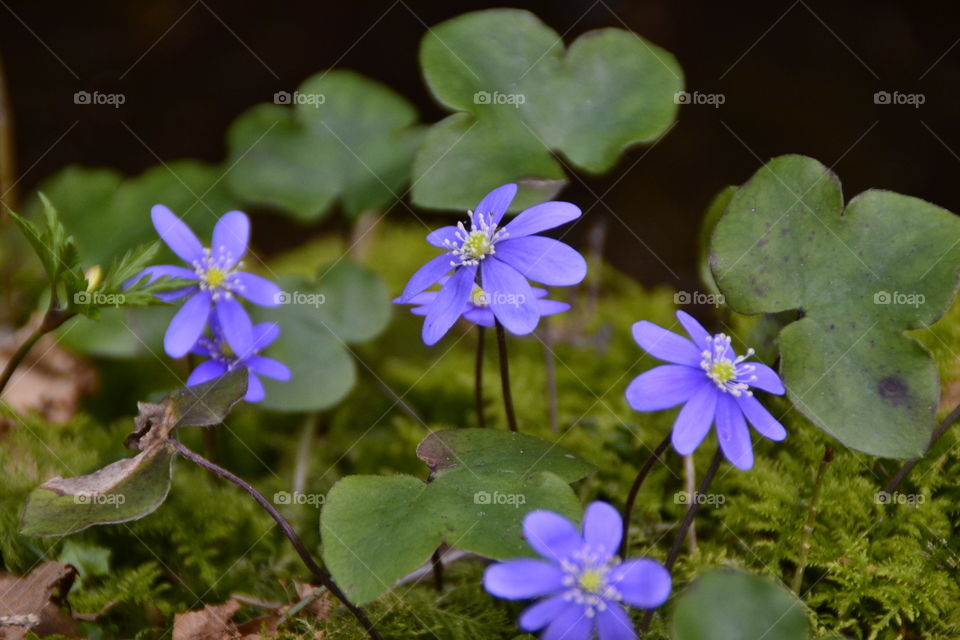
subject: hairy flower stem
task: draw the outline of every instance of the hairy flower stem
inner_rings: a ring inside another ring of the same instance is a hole
[[[791,586],[793,591],[799,595],[802,587],[804,573],[808,562],[812,533],[816,522],[816,518],[819,507],[822,486],[827,466],[833,460],[833,450],[830,445],[826,445],[823,457],[818,468],[811,494],[808,509],[806,522],[802,530],[798,562]]]
[[[906,477],[920,461],[923,457],[912,459],[903,464],[899,471],[890,479],[884,489],[885,493],[890,494],[896,491],[899,486]],[[955,422],[960,418],[960,404],[951,411],[951,412],[938,426],[933,432],[928,447],[928,452],[949,428]]]
[[[505,331],[499,320],[496,320],[496,330],[498,345],[500,370],[502,386],[502,392],[509,429],[514,432],[518,431],[511,392],[509,374],[509,367],[506,343]]]
[[[56,329],[76,314],[72,312],[64,312],[51,308],[44,315],[40,323],[16,350],[7,363],[0,377],[0,394],[2,394],[16,370],[39,340],[46,334]]]
[[[277,523],[294,548],[304,564],[316,580],[338,598],[357,619],[365,629],[372,640],[384,640],[382,636],[362,610],[351,603],[332,579],[314,560],[292,527],[270,502],[251,485],[236,475],[197,454],[175,439],[169,439],[170,444],[176,448],[178,452],[191,461],[238,486],[251,496]]]
[[[640,489],[643,483],[655,464],[659,460],[671,441],[669,433],[657,446],[648,457],[638,472],[629,492],[625,505],[623,519],[623,529],[620,553],[621,558],[626,558],[629,551],[629,529],[631,518],[633,508]]]
[[[697,495],[690,503],[676,535],[664,565],[667,571],[671,571],[678,557],[688,530],[702,503],[702,499],[718,470],[723,457],[719,446],[711,461],[710,465],[703,477],[697,491]],[[646,612],[641,623],[641,632],[645,633],[648,629],[655,611],[651,609]]]
[[[696,476],[695,461],[692,454],[683,457],[684,483],[684,487],[688,500],[692,502],[696,486]],[[697,550],[696,522],[692,522],[687,534],[687,544],[691,554],[695,554]]]
[[[479,428],[486,428],[483,401],[483,360],[485,345],[485,338],[486,328],[480,325],[476,325],[478,330],[475,372],[475,408],[477,416],[477,423]]]

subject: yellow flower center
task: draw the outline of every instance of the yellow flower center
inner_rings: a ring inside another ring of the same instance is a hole
[[[471,296],[471,303],[476,306],[480,307],[484,307],[488,305],[487,297],[485,293],[481,287],[475,284],[472,291]]]
[[[605,585],[605,575],[600,571],[591,569],[587,569],[579,576],[578,584],[583,591],[591,593],[598,593]]]
[[[736,369],[733,363],[727,359],[723,359],[714,362],[710,368],[709,375],[714,381],[720,384],[733,380],[736,376]]]
[[[206,273],[207,284],[212,288],[217,288],[222,286],[227,281],[227,272],[217,267],[211,267]]]
[[[462,256],[472,260],[480,260],[492,252],[493,244],[489,235],[485,230],[474,230],[469,233],[460,248]]]

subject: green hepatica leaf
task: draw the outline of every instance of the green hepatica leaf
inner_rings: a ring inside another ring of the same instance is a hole
[[[276,104],[262,104],[248,111],[235,121],[228,135],[230,173],[228,180],[235,191],[250,202],[275,206],[304,221],[317,220],[328,212],[336,199],[341,198],[345,213],[352,217],[367,209],[383,209],[400,197],[409,179],[414,154],[422,139],[422,127],[415,126],[417,115],[410,104],[383,85],[350,71],[328,71],[309,78],[294,93],[277,93]]]
[[[809,624],[804,611],[804,605],[789,592],[767,579],[737,571],[715,570],[702,575],[678,599],[674,615],[674,640],[741,640],[759,638],[767,640],[808,640],[810,636]]]
[[[515,204],[518,209],[554,195],[566,182],[565,173],[552,154],[557,151],[578,167],[597,174],[609,170],[627,146],[654,140],[669,128],[676,114],[675,94],[683,87],[682,71],[671,54],[621,29],[600,29],[580,36],[565,52],[562,38],[529,12],[512,9],[493,9],[466,14],[432,27],[421,44],[420,60],[427,83],[440,103],[456,113],[431,128],[415,162],[414,202],[430,208],[472,208],[488,190],[506,182],[520,182],[521,191]],[[465,188],[461,176],[471,175],[471,184]]]
[[[183,426],[207,426],[221,422],[246,392],[246,373],[239,369],[207,383],[173,393],[160,404],[140,403],[140,412],[136,419],[137,430],[128,437],[125,445],[140,452],[135,457],[119,460],[91,474],[70,478],[52,478],[29,494],[21,519],[21,533],[33,536],[56,536],[72,534],[94,525],[121,523],[141,518],[155,511],[165,499],[170,489],[171,465],[176,449],[167,441],[176,428]]]
[[[151,223],[150,210],[153,205],[165,204],[175,212],[202,238],[208,238],[217,219],[229,210],[239,208],[239,201],[227,191],[223,168],[192,160],[182,160],[153,168],[138,176],[127,178],[115,170],[99,168],[68,167],[44,182],[40,189],[57,205],[62,222],[74,237],[85,266],[99,264],[105,267],[132,248],[156,240],[156,233]],[[37,200],[30,204],[28,214],[38,215],[43,205]]]
[[[142,518],[155,510],[165,500],[170,488],[171,465],[175,450],[167,440],[176,428],[187,426],[208,426],[220,423],[246,392],[247,374],[241,370],[236,370],[210,382],[176,391],[159,404],[140,403],[140,412],[136,419],[137,430],[128,437],[125,445],[140,452],[137,456],[117,461],[91,474],[72,478],[53,478],[34,490],[29,496],[21,518],[21,533],[37,536],[68,535],[98,524],[113,524]]]
[[[569,484],[592,471],[593,467],[550,442],[515,433],[482,429],[462,429],[434,432],[418,447],[418,455],[432,470],[428,484],[411,476],[349,476],[339,481],[329,493],[321,517],[325,561],[336,581],[358,605],[375,599],[406,574],[422,565],[441,542],[496,559],[534,555],[522,538],[521,522],[528,511],[547,508],[577,521],[581,507]]]
[[[849,446],[880,457],[907,458],[922,454],[932,432],[939,391],[936,369],[927,352],[903,331],[929,326],[941,316],[955,295],[960,265],[960,220],[949,212],[924,201],[890,192],[869,190],[844,205],[838,178],[817,161],[797,155],[773,159],[734,193],[713,235],[711,262],[716,281],[734,311],[750,314],[798,310],[798,319],[780,332],[781,372],[791,400],[814,424]]]
[[[325,409],[339,402],[352,389],[356,376],[356,367],[346,345],[368,340],[378,335],[386,326],[391,313],[388,292],[382,279],[371,270],[346,260],[342,260],[334,264],[320,267],[316,281],[298,277],[282,277],[279,282],[283,293],[283,304],[273,308],[252,309],[256,321],[276,321],[283,330],[280,336],[266,354],[283,362],[291,369],[292,378],[288,381],[277,381],[262,377],[266,392],[262,407],[283,411],[308,411]]]

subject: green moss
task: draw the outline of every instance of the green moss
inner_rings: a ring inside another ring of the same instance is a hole
[[[960,461],[957,431],[948,435],[913,473],[901,491],[924,501],[914,506],[878,504],[876,495],[896,466],[835,446],[835,459],[828,465],[802,589],[803,600],[819,634],[837,630],[846,638],[885,640],[904,637],[950,640],[960,637],[960,588],[956,582]],[[475,425],[473,390],[475,331],[459,325],[437,347],[425,348],[419,338],[421,320],[398,308],[393,324],[380,339],[355,351],[362,360],[358,385],[340,406],[307,422],[302,416],[281,416],[246,407],[236,411],[210,444],[197,429],[185,434],[186,441],[252,482],[266,495],[294,489],[294,477],[303,477],[305,492],[324,494],[338,478],[351,473],[427,473],[413,450],[430,429]],[[90,571],[70,595],[76,609],[87,613],[117,602],[89,631],[105,638],[162,638],[178,612],[225,600],[235,591],[274,603],[290,601],[281,580],[307,580],[307,574],[270,519],[241,491],[180,460],[170,498],[156,513],[132,524],[91,529],[70,538],[87,549],[111,549],[108,574]],[[626,405],[623,391],[634,376],[657,363],[634,345],[629,327],[640,318],[675,328],[671,290],[647,291],[610,269],[603,269],[595,314],[580,311],[594,304],[585,288],[555,293],[575,303],[575,311],[550,319],[557,386],[557,431],[550,429],[544,363],[547,356],[543,334],[509,340],[514,395],[522,431],[560,442],[599,467],[598,473],[575,487],[584,500],[604,499],[621,506],[636,468],[669,430],[676,412],[637,414]],[[675,573],[675,593],[705,568],[730,565],[791,583],[796,568],[814,475],[829,439],[802,419],[783,398],[766,398],[773,413],[784,416],[789,435],[785,443],[756,442],[756,468],[744,473],[724,464],[710,492],[724,497],[722,506],[705,505],[697,522],[698,552],[682,554]],[[63,541],[16,536],[18,515],[28,491],[51,476],[83,474],[128,454],[120,444],[132,426],[128,419],[104,425],[82,415],[65,426],[6,414],[0,453],[0,552],[5,570],[23,572],[44,555],[59,557]],[[369,607],[388,639],[524,638],[513,622],[524,604],[499,601],[485,595],[480,585],[482,561],[463,560],[448,571],[446,590],[438,595],[429,583],[400,587]],[[634,516],[631,541],[634,552],[663,559],[684,506],[675,498],[683,486],[681,458],[670,452],[644,485]],[[398,294],[405,278],[430,254],[420,226],[393,225],[376,242],[390,242],[390,251],[370,250],[371,262]],[[955,306],[938,325],[914,333],[933,353],[947,391],[959,376],[955,353],[960,352],[960,306]],[[295,620],[283,627],[281,637],[360,640],[365,634],[342,607],[326,623]],[[754,344],[768,360],[775,351],[775,321],[733,317],[712,323]],[[493,339],[488,341],[483,402],[492,428],[505,427]],[[307,504],[281,507],[311,549],[319,550],[318,509]],[[337,240],[324,240],[280,261],[306,271],[339,253]],[[668,638],[670,603],[656,616],[647,640]],[[696,457],[697,469],[705,468],[715,444],[711,437]],[[415,419],[397,406],[397,395],[420,416]]]

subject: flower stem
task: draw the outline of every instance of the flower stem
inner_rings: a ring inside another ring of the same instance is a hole
[[[625,505],[623,519],[623,529],[620,554],[622,558],[626,558],[629,550],[629,542],[628,535],[632,512],[635,502],[641,486],[657,461],[658,461],[670,443],[670,434],[668,434],[657,446],[648,457],[638,472],[636,477],[630,490]]]
[[[483,360],[485,345],[485,339],[486,327],[477,324],[478,333],[477,336],[477,345],[475,371],[475,408],[477,416],[477,423],[479,428],[485,428],[486,426],[483,402]]]
[[[444,584],[444,576],[441,549],[439,547],[434,553],[431,560],[435,587],[437,592],[442,592]]]
[[[692,502],[695,494],[696,482],[696,476],[695,461],[692,454],[683,457],[684,481],[684,486],[688,501]],[[691,524],[687,534],[687,544],[691,554],[695,554],[697,550],[696,524],[694,520]]]
[[[509,430],[516,432],[518,431],[510,387],[509,371],[509,367],[506,344],[505,331],[499,320],[495,320],[498,345],[499,359],[502,388],[502,392]]]
[[[700,496],[704,495],[717,472],[723,457],[722,450],[718,447],[709,467],[703,477],[697,491],[697,495],[690,503],[676,535],[664,565],[667,571],[671,571],[680,553],[686,533],[693,521],[702,503]],[[655,610],[651,609],[646,612],[641,624],[641,631],[646,632],[650,625]]]
[[[334,581],[314,560],[292,527],[270,502],[251,485],[236,475],[197,454],[175,439],[169,439],[170,444],[176,448],[178,452],[191,461],[238,486],[251,496],[277,523],[294,548],[304,564],[313,576],[317,580],[340,600],[364,627],[372,640],[383,640],[383,638],[361,609],[352,604]]]
[[[46,334],[56,329],[73,316],[73,312],[65,313],[51,308],[44,315],[40,323],[16,350],[7,363],[0,376],[0,395],[4,391],[13,374],[39,340]]]
[[[893,493],[912,470],[920,461],[923,457],[912,459],[906,462],[900,469],[888,482],[884,490],[885,493],[889,494]],[[951,412],[938,426],[933,432],[928,446],[928,450],[934,446],[936,442],[940,439],[953,423],[960,419],[960,404],[951,411]]]
[[[802,530],[800,548],[800,554],[792,583],[792,590],[799,595],[802,587],[803,577],[808,561],[812,535],[816,520],[823,482],[827,466],[833,460],[833,450],[830,445],[826,445],[823,457],[818,468],[810,498],[806,522]]]

